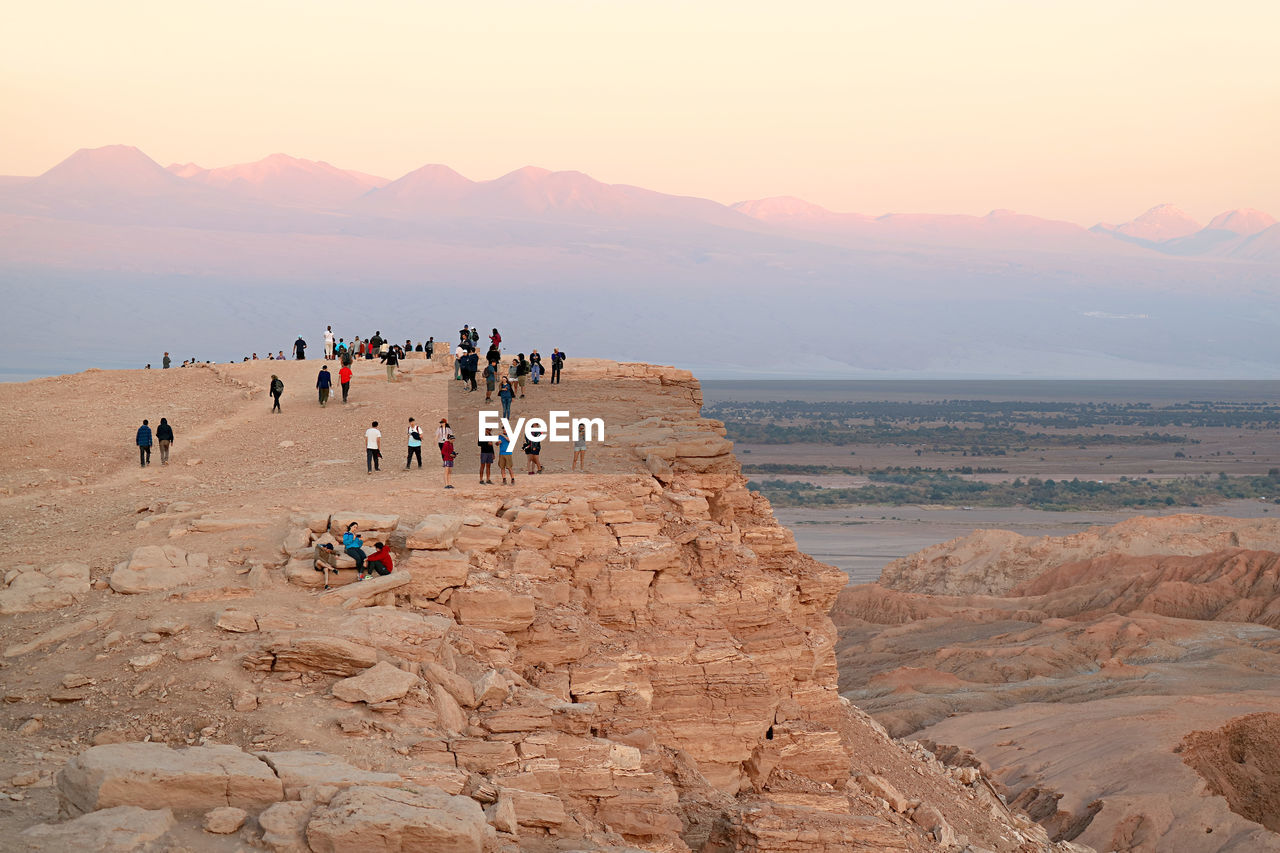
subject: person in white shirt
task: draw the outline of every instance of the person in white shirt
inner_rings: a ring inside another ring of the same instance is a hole
[[[334,359],[335,337],[331,326],[328,326],[324,334],[324,349],[326,361]]]
[[[422,438],[422,433],[420,428],[416,423],[414,418],[409,418],[408,427],[408,442],[407,440],[408,453],[405,468],[409,470],[410,464],[416,455],[419,469],[422,467],[422,456],[421,452]]]
[[[462,378],[460,359],[467,353],[467,347],[460,343],[455,349],[455,358],[454,362],[455,366],[455,380],[461,380]]]
[[[447,419],[441,417],[436,434],[438,447],[442,449],[445,442],[452,433],[452,430],[448,423]]]
[[[371,474],[376,470],[380,470],[379,462],[381,457],[380,446],[381,433],[378,427],[378,421],[373,421],[370,429],[366,430],[366,458],[368,473]]]

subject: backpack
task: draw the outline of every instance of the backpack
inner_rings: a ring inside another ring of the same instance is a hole
[[[283,381],[278,378],[272,381],[270,389],[272,394],[281,394],[284,389]]]

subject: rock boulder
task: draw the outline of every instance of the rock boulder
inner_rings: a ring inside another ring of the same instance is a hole
[[[166,590],[194,583],[209,575],[208,554],[187,552],[174,546],[147,545],[135,549],[128,561],[117,566],[109,578],[110,587],[118,593],[133,594]]]

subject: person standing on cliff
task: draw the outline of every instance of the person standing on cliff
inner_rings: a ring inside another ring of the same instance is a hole
[[[293,346],[295,354],[296,360],[304,360],[307,344],[300,334]]]
[[[420,427],[416,424],[415,419],[411,417],[408,422],[408,442],[407,440],[408,453],[406,461],[405,469],[408,470],[412,461],[416,457],[420,470],[422,467],[422,455],[421,451],[422,441],[422,435]]]
[[[160,458],[162,465],[167,465],[171,446],[174,439],[174,434],[171,425],[168,423],[166,418],[162,417],[160,422],[155,431],[155,437],[158,443],[160,452]]]
[[[499,447],[498,462],[502,484],[506,486],[508,473],[510,474],[511,484],[514,485],[515,481],[515,476],[513,464],[513,460],[514,444],[507,437],[504,432],[499,438]]]
[[[370,428],[365,432],[366,444],[366,458],[368,473],[372,474],[375,470],[380,470],[379,464],[381,456],[380,447],[381,434],[377,421],[373,421]]]
[[[454,463],[458,455],[453,444],[453,436],[450,432],[441,448],[442,463],[444,474],[444,489],[453,489],[454,487],[451,482]]]
[[[438,448],[442,450],[445,442],[447,441],[452,432],[450,425],[448,423],[447,419],[441,417],[436,434]]]
[[[151,449],[153,440],[152,431],[149,425],[149,421],[144,419],[136,434],[136,445],[138,446],[140,455],[140,467],[145,467],[150,464]]]
[[[335,351],[335,337],[331,325],[326,327],[323,337],[324,341],[324,356],[325,360],[333,360]]]
[[[166,351],[163,356],[162,365],[162,369],[169,369],[171,365],[171,359],[170,354]]]
[[[533,384],[539,384],[540,378],[543,374],[542,358],[535,348],[529,356],[530,374]]]
[[[327,365],[323,365],[319,372],[316,384],[318,391],[319,402],[322,408],[326,406],[331,387],[331,377]]]
[[[498,372],[498,367],[491,361],[484,370],[484,376],[486,387],[486,395],[485,402],[491,402],[493,393],[496,388],[496,380]]]
[[[523,353],[519,353],[517,365],[517,380],[520,398],[525,398],[525,393],[526,381],[530,371],[529,363]]]
[[[491,468],[494,458],[494,445],[492,441],[486,441],[482,434],[478,441],[480,464],[479,472],[480,484],[492,484],[491,475]]]
[[[428,360],[433,358],[435,344],[433,336],[430,336],[424,346],[425,356]]]
[[[273,400],[272,412],[278,413],[281,412],[280,399],[284,389],[284,384],[277,375],[272,374],[269,390]]]
[[[468,344],[459,343],[455,349],[454,357],[455,373],[454,380],[460,381],[464,378],[462,372],[462,358],[467,354]]]
[[[514,388],[508,377],[502,377],[499,387],[498,394],[501,404],[503,418],[509,418],[512,399],[514,396]]]
[[[348,363],[343,364],[339,371],[339,378],[342,391],[342,401],[344,404],[348,402],[348,396],[350,384],[353,373],[348,361]]]
[[[551,373],[550,384],[560,384],[561,372],[565,359],[565,355],[555,347],[551,359]]]
[[[386,366],[387,376],[387,382],[392,382],[396,381],[395,374],[399,359],[397,348],[393,346],[387,348],[385,353],[381,356]]]

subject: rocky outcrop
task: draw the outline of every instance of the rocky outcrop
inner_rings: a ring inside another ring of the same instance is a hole
[[[1237,718],[1214,730],[1192,732],[1182,741],[1181,748],[1183,761],[1198,773],[1213,794],[1224,797],[1234,812],[1280,834],[1280,713],[1258,713]]]
[[[481,806],[470,798],[450,795],[434,789],[389,790],[377,787],[352,787],[342,792],[311,815],[306,828],[306,839],[314,853],[335,853],[360,850],[370,853],[408,853],[412,851],[438,851],[442,853],[481,853],[488,829]]]
[[[90,586],[90,568],[87,564],[70,562],[55,564],[38,568],[30,565],[18,566],[5,573],[4,585],[0,590],[0,614],[55,610],[73,605],[88,597]]]
[[[102,853],[129,853],[145,849],[153,842],[165,835],[176,823],[171,809],[150,809],[131,805],[113,807],[82,815],[71,820],[55,824],[45,823],[30,827],[22,832],[20,842],[27,850],[56,852],[75,850]]]
[[[167,596],[109,597],[100,614],[62,622],[48,616],[27,616],[25,642],[4,654],[23,658],[2,707],[26,739],[57,729],[60,747],[91,737],[97,745],[67,760],[55,783],[67,814],[129,806],[170,808],[178,824],[155,841],[158,848],[247,845],[272,850],[551,850],[754,851],[927,850],[971,844],[1002,852],[1061,849],[984,798],[980,785],[899,744],[838,694],[834,627],[827,614],[846,578],[802,554],[762,497],[748,491],[721,424],[698,417],[699,386],[688,373],[667,368],[574,360],[574,381],[555,393],[584,394],[609,417],[610,436],[590,451],[592,473],[527,477],[515,488],[374,487],[372,479],[346,484],[327,451],[277,453],[244,507],[192,483],[204,520],[253,518],[231,537],[216,524],[186,525],[179,530],[227,568],[196,575],[188,553],[136,551],[118,570],[121,590],[192,584]],[[350,518],[388,543],[397,557],[392,575],[322,592],[324,547]],[[204,474],[236,495],[246,472],[219,464],[212,431]],[[330,424],[294,424],[309,445],[337,447]],[[148,539],[129,511],[129,548]],[[874,791],[850,779],[857,773],[883,781]],[[56,663],[67,684],[42,674]],[[167,578],[128,583],[163,568]]]
[[[95,747],[72,759],[58,776],[58,791],[64,813],[74,815],[124,805],[146,805],[152,808],[171,808],[177,810],[206,810],[220,806],[259,807],[283,799],[282,783],[266,764],[234,747],[195,747],[175,751],[159,743],[126,743]]]
[[[1198,515],[1176,515],[1160,517],[1136,517],[1107,528],[1097,527],[1070,536],[1029,538],[1004,530],[984,530],[931,547],[889,563],[882,572],[879,584],[896,590],[941,595],[1004,595],[1059,566],[1101,557],[1174,555],[1192,556],[1233,549],[1280,551],[1280,519],[1235,519]]]
[[[1179,516],[1131,521],[1066,537],[1028,540],[1011,533],[982,532],[895,562],[887,582],[843,589],[831,614],[841,629],[839,652],[843,694],[870,712],[897,737],[915,734],[969,751],[975,769],[1006,787],[1008,801],[1034,815],[1057,840],[1078,840],[1104,850],[1280,850],[1280,838],[1251,823],[1273,810],[1267,715],[1254,713],[1280,702],[1272,673],[1280,671],[1280,559],[1271,540],[1280,527],[1274,521]],[[1205,786],[1225,799],[1203,797]]]
[[[189,553],[174,546],[147,545],[136,549],[128,561],[118,565],[110,576],[109,582],[112,589],[120,593],[132,594],[166,590],[194,583],[207,577],[209,564],[207,554]]]

